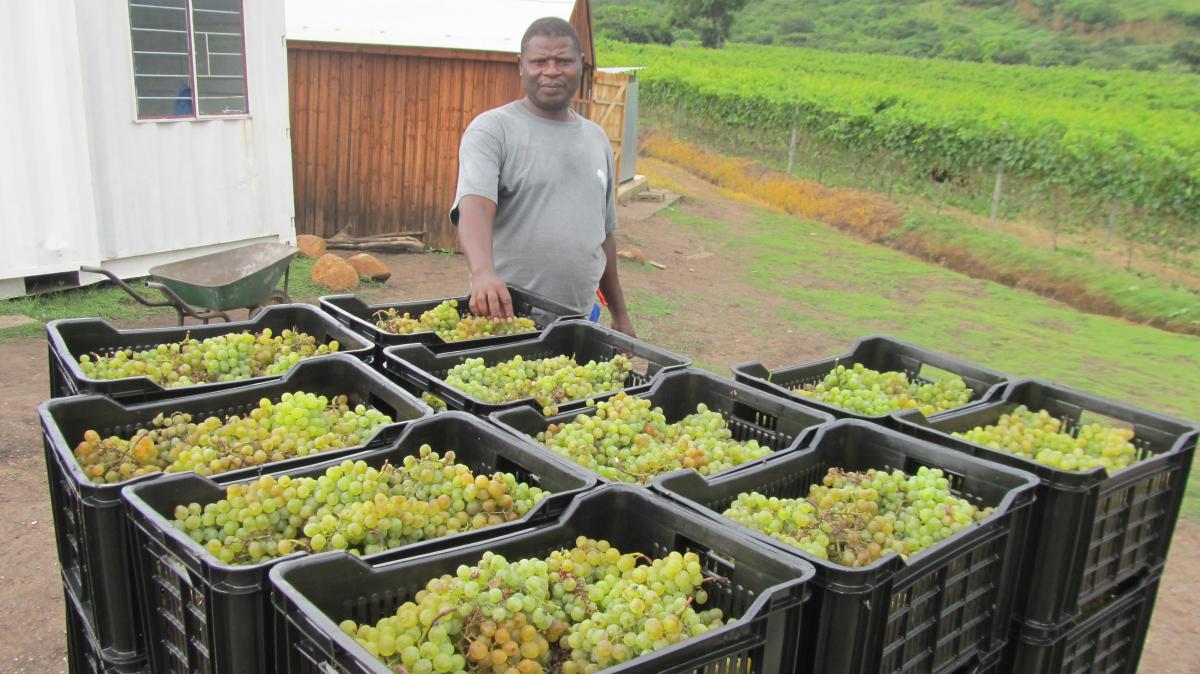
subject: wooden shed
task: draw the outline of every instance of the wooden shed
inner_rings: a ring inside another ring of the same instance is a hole
[[[516,66],[521,36],[533,19],[554,15],[569,21],[581,35],[586,70],[579,103],[589,100],[595,61],[589,0],[381,0],[287,0],[287,34],[296,232],[328,237],[340,232],[359,237],[401,233],[419,237],[427,247],[457,248],[456,233],[446,217],[456,188],[458,140],[470,121],[480,113],[524,96]]]

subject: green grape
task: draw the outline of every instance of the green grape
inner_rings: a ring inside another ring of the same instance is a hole
[[[963,405],[970,401],[972,392],[960,377],[954,376],[932,383],[911,382],[904,372],[878,372],[857,363],[850,367],[838,365],[819,382],[794,389],[795,393],[866,415],[877,416],[904,409],[916,408],[927,415]]]
[[[847,566],[865,566],[890,553],[896,553],[905,558],[955,534],[992,513],[952,494],[949,482],[940,469],[921,467],[916,474],[908,475],[899,470],[850,472],[831,467],[820,484],[811,485],[806,497],[794,499],[769,497],[757,492],[740,493],[724,512],[724,516],[818,557]]]
[[[514,521],[525,515],[547,495],[539,488],[520,482],[511,473],[474,474],[467,465],[456,463],[454,451],[440,456],[424,444],[416,456],[406,456],[399,465],[386,464],[376,469],[361,461],[344,461],[317,477],[264,476],[251,482],[227,486],[225,498],[205,504],[193,503],[176,506],[174,524],[220,559],[233,564],[253,563],[293,551],[347,550],[355,554],[370,554],[426,540]]]
[[[206,418],[198,421],[187,413],[159,414],[146,426],[138,429],[128,438],[113,436],[103,439],[95,430],[87,430],[73,453],[90,480],[99,483],[115,483],[150,473],[191,471],[207,475],[348,447],[363,445],[383,426],[392,423],[392,419],[378,410],[360,405],[351,407],[346,395],[329,397],[298,391],[285,393],[275,402],[265,398],[245,414]]]
[[[972,442],[1034,460],[1054,468],[1071,471],[1087,471],[1099,466],[1112,473],[1123,469],[1139,461],[1137,449],[1131,441],[1134,437],[1133,430],[1096,424],[1084,424],[1073,434],[1063,431],[1063,422],[1042,409],[1034,413],[1022,404],[1000,417],[996,424],[953,434]]]
[[[412,599],[372,625],[345,619],[339,627],[392,670],[414,672],[426,662],[432,671],[465,674],[560,674],[595,672],[720,627],[725,619],[721,610],[704,608],[708,598],[702,586],[721,579],[705,577],[697,554],[673,552],[656,560],[639,553],[623,553],[604,541],[578,537],[573,547],[551,551],[546,557],[510,560],[487,551],[475,566],[459,566],[454,573],[431,579]]]
[[[178,343],[162,344],[143,350],[121,349],[108,356],[86,354],[79,357],[81,371],[89,378],[106,380],[145,376],[161,386],[172,388],[198,384],[241,380],[254,377],[281,374],[303,359],[337,352],[341,345],[335,340],[318,345],[316,338],[303,332],[285,329],[277,337],[268,327],[260,333],[239,332],[219,335],[201,340],[188,338]]]
[[[525,360],[520,356],[489,367],[482,358],[470,358],[450,369],[445,378],[446,383],[483,402],[500,403],[532,397],[548,416],[557,412],[557,403],[587,398],[621,389],[633,368],[628,356],[618,355],[607,361],[591,361],[580,365],[571,356],[562,355],[546,359]]]
[[[646,484],[657,474],[690,467],[705,476],[769,455],[773,451],[752,440],[740,442],[733,439],[724,417],[701,403],[696,412],[673,424],[667,424],[663,412],[649,401],[620,392],[609,400],[595,403],[596,412],[591,415],[578,415],[571,423],[551,425],[536,438],[550,449],[611,480]]]
[[[445,341],[459,341],[484,337],[518,334],[534,331],[537,327],[529,317],[516,317],[511,321],[494,321],[488,318],[468,315],[460,317],[457,300],[451,299],[442,302],[414,319],[408,311],[402,314],[394,307],[374,313],[375,325],[381,329],[394,334],[410,334],[420,332],[432,332]]]

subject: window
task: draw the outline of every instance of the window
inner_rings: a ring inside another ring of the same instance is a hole
[[[242,0],[129,0],[134,82],[138,119],[191,118],[247,113]]]

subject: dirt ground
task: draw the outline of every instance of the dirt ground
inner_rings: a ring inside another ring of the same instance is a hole
[[[41,340],[21,340],[0,345],[0,361],[5,364],[0,407],[0,522],[6,522],[8,543],[0,547],[0,672],[58,673],[67,671],[63,605],[36,407],[47,395],[46,347]],[[705,311],[681,311],[672,316],[633,320],[643,336],[712,366],[723,367],[755,358],[774,366],[806,360],[822,354],[832,345],[818,335],[795,335],[789,341],[754,336],[739,328],[758,321],[754,308],[738,301],[753,292],[737,280],[733,261],[722,257],[719,246],[703,238],[703,234],[655,213],[661,203],[635,203],[620,210],[622,242],[640,245],[648,258],[666,265],[665,271],[650,271],[634,265],[622,265],[622,281],[630,293],[703,296]],[[1196,611],[1200,596],[1195,579],[1200,577],[1200,522],[1179,522],[1140,667],[1142,673],[1200,672],[1200,618]],[[428,254],[407,256],[381,256],[395,273],[385,288],[368,293],[372,302],[424,299],[460,294],[466,289],[465,261],[459,256]],[[678,206],[689,214],[734,223],[753,217],[746,206],[723,197],[710,185],[681,172],[671,177],[697,197]],[[168,313],[150,325],[171,325],[174,316]],[[718,310],[723,320],[711,320]]]

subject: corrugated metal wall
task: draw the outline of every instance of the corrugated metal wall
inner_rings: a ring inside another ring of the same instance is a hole
[[[426,246],[456,248],[455,233],[446,216],[456,187],[458,141],[469,122],[481,112],[519,98],[522,91],[513,55],[380,47],[357,47],[292,42],[288,48],[296,227],[298,233],[330,236],[346,228],[354,236],[404,232],[424,233]]]

